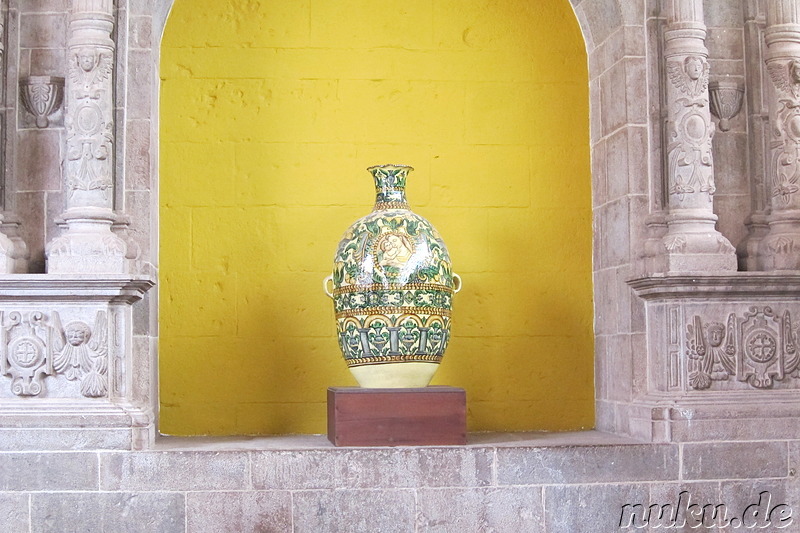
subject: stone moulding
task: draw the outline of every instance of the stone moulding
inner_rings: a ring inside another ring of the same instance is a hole
[[[156,367],[147,350],[136,349],[133,334],[133,304],[141,300],[155,282],[150,277],[115,275],[102,276],[32,275],[0,275],[0,449],[17,450],[29,449],[28,443],[36,449],[137,449],[150,446],[155,438],[156,397],[143,370]]]
[[[619,407],[628,418],[627,434],[655,441],[701,440],[721,438],[740,439],[769,435],[773,438],[796,433],[800,428],[800,414],[796,409],[800,395],[800,274],[778,275],[771,273],[739,273],[727,275],[657,275],[628,281],[637,296],[645,300],[646,320],[646,354],[634,354],[634,381],[640,384],[628,403]],[[744,423],[748,418],[759,418],[759,424]]]

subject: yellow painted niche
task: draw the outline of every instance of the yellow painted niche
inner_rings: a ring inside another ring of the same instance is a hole
[[[355,385],[338,351],[332,305],[321,289],[321,279],[330,272],[335,247],[348,225],[371,210],[374,192],[367,166],[384,163],[408,163],[416,168],[409,178],[408,196],[414,210],[429,219],[443,235],[466,288],[454,299],[453,340],[434,382],[467,389],[469,430],[568,430],[593,427],[593,362],[588,85],[583,41],[568,0],[270,0],[176,1],[167,25],[162,47],[161,138],[160,360],[161,430],[169,435],[324,433],[326,387]]]

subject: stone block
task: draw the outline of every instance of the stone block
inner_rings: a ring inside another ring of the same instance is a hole
[[[611,366],[607,352],[607,346],[608,336],[596,335],[594,343],[595,379],[595,397],[599,399],[608,399],[610,380],[610,370]]]
[[[645,24],[643,19],[635,25],[628,25],[624,27],[625,51],[625,56],[642,56],[646,54],[647,46],[646,37],[647,33]]]
[[[142,49],[149,49],[153,46],[152,18],[148,16],[131,16],[129,20],[129,45],[131,49],[141,48]]]
[[[616,432],[616,421],[615,417],[616,413],[613,403],[599,399],[598,398],[595,402],[595,428],[600,431],[611,433]],[[620,435],[625,432],[619,431]]]
[[[743,33],[742,28],[709,28],[705,42],[709,52],[709,56],[719,59],[742,59],[744,54]]]
[[[142,190],[144,191],[129,191],[125,193],[125,211],[129,214],[131,221],[127,233],[127,240],[133,240],[140,250],[139,261],[152,261],[152,252],[150,248],[151,242],[151,214],[153,209],[151,192]]]
[[[628,135],[627,136],[628,143],[627,147],[628,161],[627,173],[628,179],[628,185],[627,189],[630,194],[645,195],[649,193],[650,187],[647,178],[648,174],[649,158],[654,157],[650,153],[648,137],[648,129],[644,126],[631,126],[627,128]]]
[[[599,141],[604,136],[603,127],[603,119],[601,103],[601,79],[598,72],[597,74],[592,73],[592,77],[589,84],[590,98],[590,140],[593,145]]]
[[[31,497],[27,494],[17,494],[7,493],[5,494],[0,494],[0,531],[11,533],[28,533],[30,529],[29,521],[30,515],[29,502]]]
[[[44,272],[45,266],[44,250],[45,242],[40,228],[45,227],[45,193],[39,192],[23,192],[14,194],[14,210],[19,213],[22,223],[21,228],[21,236],[30,251],[29,270],[33,273]]]
[[[98,461],[96,453],[9,453],[0,453],[0,472],[4,473],[0,478],[0,491],[65,491],[98,490]]]
[[[584,33],[589,35],[594,46],[601,44],[619,28],[623,24],[622,13],[620,12],[619,3],[606,0],[584,0],[576,9],[576,13],[582,14],[587,21],[591,21],[588,32],[585,30]],[[586,30],[588,25],[581,25]]]
[[[0,450],[9,451],[24,451],[63,450],[67,451],[82,450],[131,449],[131,431],[127,429],[86,429],[48,428],[44,429],[28,428],[2,428],[0,432]]]
[[[18,143],[16,167],[18,171],[16,177],[16,185],[17,191],[60,191],[62,187],[61,164],[61,138],[59,130],[49,129],[41,130],[23,130],[18,133]]]
[[[131,120],[126,123],[127,132],[125,137],[126,151],[125,149],[126,189],[131,190],[151,190],[151,133],[152,125],[149,120]]]
[[[629,202],[627,197],[623,197],[617,200],[612,201],[595,211],[600,218],[599,223],[595,225],[595,241],[599,242],[599,264],[600,268],[617,267],[629,263],[630,259],[630,231]],[[610,175],[608,179],[614,179]],[[594,256],[597,262],[598,256]]]
[[[538,487],[512,488],[502,488],[468,489],[455,488],[441,489],[424,489],[417,492],[417,532],[446,533],[456,531],[515,532],[539,531],[544,520],[542,500],[542,489]]]
[[[726,505],[729,520],[739,519],[742,527],[748,530],[789,531],[797,527],[800,507],[790,488],[790,483],[785,480],[748,480],[746,481],[723,481],[720,485],[720,501]]]
[[[41,533],[185,533],[185,503],[183,494],[173,493],[91,493],[85,494],[51,492],[53,493],[36,493],[31,496],[31,531]]]
[[[628,128],[621,128],[610,135],[607,139],[607,167],[606,171],[607,179],[608,197],[609,201],[617,200],[629,193],[629,171]]]
[[[292,515],[291,494],[286,491],[255,491],[253,492],[189,492],[186,496],[186,506],[187,514],[186,529],[187,533],[248,533],[283,532],[292,530]]]
[[[744,21],[743,3],[714,0],[704,0],[703,5],[703,10],[706,26],[712,28],[723,27],[734,28],[738,28],[742,26]]]
[[[19,17],[20,21],[20,40],[19,44],[20,48],[49,48],[62,49],[66,47],[67,19],[64,13],[21,13]]]
[[[718,231],[723,235],[735,246],[743,240],[747,235],[747,230],[744,224],[748,217],[751,211],[751,207],[750,196],[746,194],[740,195],[716,195],[714,199],[714,210],[719,218],[716,225]]]
[[[128,118],[146,120],[152,116],[152,108],[153,96],[159,92],[155,74],[156,68],[153,51],[147,50],[130,50],[128,54],[127,73],[128,84],[126,101]]]
[[[25,13],[42,12],[66,12],[68,8],[68,4],[67,0],[27,0],[22,6],[20,10]]]
[[[626,446],[521,448],[497,448],[497,479],[499,485],[523,485],[573,483],[592,483],[666,480],[675,478],[678,471],[678,447],[670,445],[630,445]]]
[[[131,15],[151,15],[154,11],[155,0],[128,0],[128,9]],[[169,8],[169,2],[162,2],[157,2],[160,6],[166,4]]]
[[[173,491],[190,490],[218,490],[245,489],[251,487],[248,454],[243,452],[215,453],[191,452],[163,453],[159,452],[141,452],[137,453],[111,453],[101,455],[100,461],[101,479],[101,489],[115,491],[148,491],[169,490]]]
[[[415,531],[415,517],[411,510],[415,508],[415,495],[413,490],[335,490],[317,491],[299,491],[293,494],[294,507],[293,526],[296,533],[318,533],[324,531],[334,532],[365,533],[377,532],[386,533],[409,533]]]
[[[627,122],[627,95],[628,91],[624,61],[620,61],[603,73],[600,77],[600,104],[602,108],[602,135],[608,135],[623,125]]]
[[[592,206],[596,208],[608,201],[608,196],[606,180],[607,172],[607,144],[605,139],[599,141],[592,146],[591,154],[592,176]]]
[[[30,52],[30,66],[29,75],[58,76],[64,77],[64,66],[66,63],[66,57],[65,50],[57,49],[32,49]],[[51,125],[55,124],[51,119]],[[62,120],[61,125],[64,125]]]
[[[616,334],[619,330],[619,322],[617,312],[617,305],[612,291],[604,290],[595,292],[594,310],[595,320],[595,333],[605,335]],[[616,273],[615,269],[608,268],[594,272],[594,287],[614,287],[616,280]],[[598,258],[598,253],[594,255]]]
[[[788,442],[788,449],[789,469],[790,469],[789,476],[800,477],[800,441],[795,440]]]
[[[545,531],[554,532],[606,533],[618,530],[624,505],[646,504],[649,500],[649,484],[626,484],[622,485],[550,486],[544,488]]]
[[[157,377],[151,361],[156,361],[156,357],[152,355],[157,347],[157,341],[154,337],[133,335],[132,342],[133,353],[140,356],[140,360],[134,364],[131,379],[132,396],[137,400],[145,403],[149,402],[153,393],[152,389],[154,384],[157,383]]]
[[[648,112],[648,94],[647,90],[648,86],[646,61],[644,57],[636,57],[624,59],[625,71],[625,77],[624,82],[625,86],[626,114],[626,119],[629,124],[646,124]]]
[[[366,449],[279,451],[254,452],[252,466],[254,487],[260,490],[275,489],[389,488],[454,486],[475,487],[490,485],[492,477],[492,454],[490,450],[478,448],[420,448]]]
[[[625,53],[624,28],[621,27],[613,33],[601,44],[596,47],[589,56],[589,68],[590,72],[602,73],[619,61],[624,57]]]
[[[784,477],[788,475],[788,450],[786,442],[779,441],[763,442],[728,442],[683,444],[682,459],[682,474],[684,479],[738,479]]]
[[[688,533],[692,531],[711,529],[722,526],[722,519],[728,518],[736,511],[732,509],[724,510],[716,506],[726,503],[720,492],[719,483],[701,482],[692,483],[684,482],[682,483],[664,483],[651,485],[649,505],[644,501],[645,509],[636,509],[644,514],[644,518],[649,527],[648,531],[658,532],[663,530],[684,532]],[[636,520],[631,524],[636,526]]]
[[[610,366],[614,369],[611,375],[612,383],[609,384],[609,399],[620,401],[630,401],[631,397],[634,372],[631,348],[631,336],[627,334],[617,334],[609,337],[607,347]]]
[[[713,139],[713,153],[715,165],[715,182],[717,189],[717,194],[727,195],[732,194],[749,194],[750,188],[747,167],[747,156],[748,146],[746,133],[733,130],[726,132],[717,131]],[[732,126],[736,126],[739,121],[744,128],[745,114],[741,112],[732,122]]]

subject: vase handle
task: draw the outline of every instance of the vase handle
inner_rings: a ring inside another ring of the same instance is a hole
[[[455,294],[461,291],[462,287],[462,281],[461,277],[457,274],[453,272],[452,278],[453,276],[454,294]]]
[[[323,281],[323,289],[327,296],[331,298],[333,298],[333,293],[329,288],[328,284],[333,282],[333,275],[328,275],[330,276],[325,277]]]

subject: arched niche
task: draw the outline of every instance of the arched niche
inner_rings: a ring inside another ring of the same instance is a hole
[[[607,154],[609,150],[618,157],[634,150],[647,121],[637,115],[639,103],[618,96],[610,97],[612,89],[619,89],[624,96],[630,91],[629,80],[644,73],[644,63],[629,58],[615,49],[615,43],[626,40],[629,33],[643,32],[644,7],[622,7],[615,1],[585,0],[572,3],[583,33],[589,57],[588,67],[590,83],[593,209],[596,228],[601,229],[607,221],[618,226],[610,229],[630,228],[634,207],[631,202],[642,200],[629,198],[629,187],[636,187],[636,183],[629,183],[628,174],[610,174]],[[598,424],[602,429],[611,429],[607,423],[615,423],[604,413],[604,402],[607,398],[609,377],[615,373],[614,365],[630,372],[630,335],[634,326],[631,322],[636,306],[624,281],[625,270],[630,268],[631,256],[630,247],[620,253],[621,243],[595,233],[594,240],[593,261],[594,266],[596,355]],[[155,3],[154,32],[160,39],[172,2],[166,1]],[[568,370],[561,376],[539,374],[538,379],[544,378],[563,383],[570,381],[562,376],[569,374]],[[605,196],[610,189],[621,194],[622,200],[616,205]],[[214,377],[225,370],[224,361],[220,361],[220,366],[210,372]],[[338,364],[333,345],[325,356]],[[614,357],[610,356],[609,345],[617,343]],[[619,313],[629,321],[627,328],[621,321]],[[623,336],[628,340],[627,346],[619,344]],[[537,375],[531,373],[530,382],[536,382]],[[203,347],[202,333],[197,346]],[[636,164],[630,157],[626,164]],[[509,429],[537,429],[515,427]],[[162,404],[170,403],[162,398]]]

